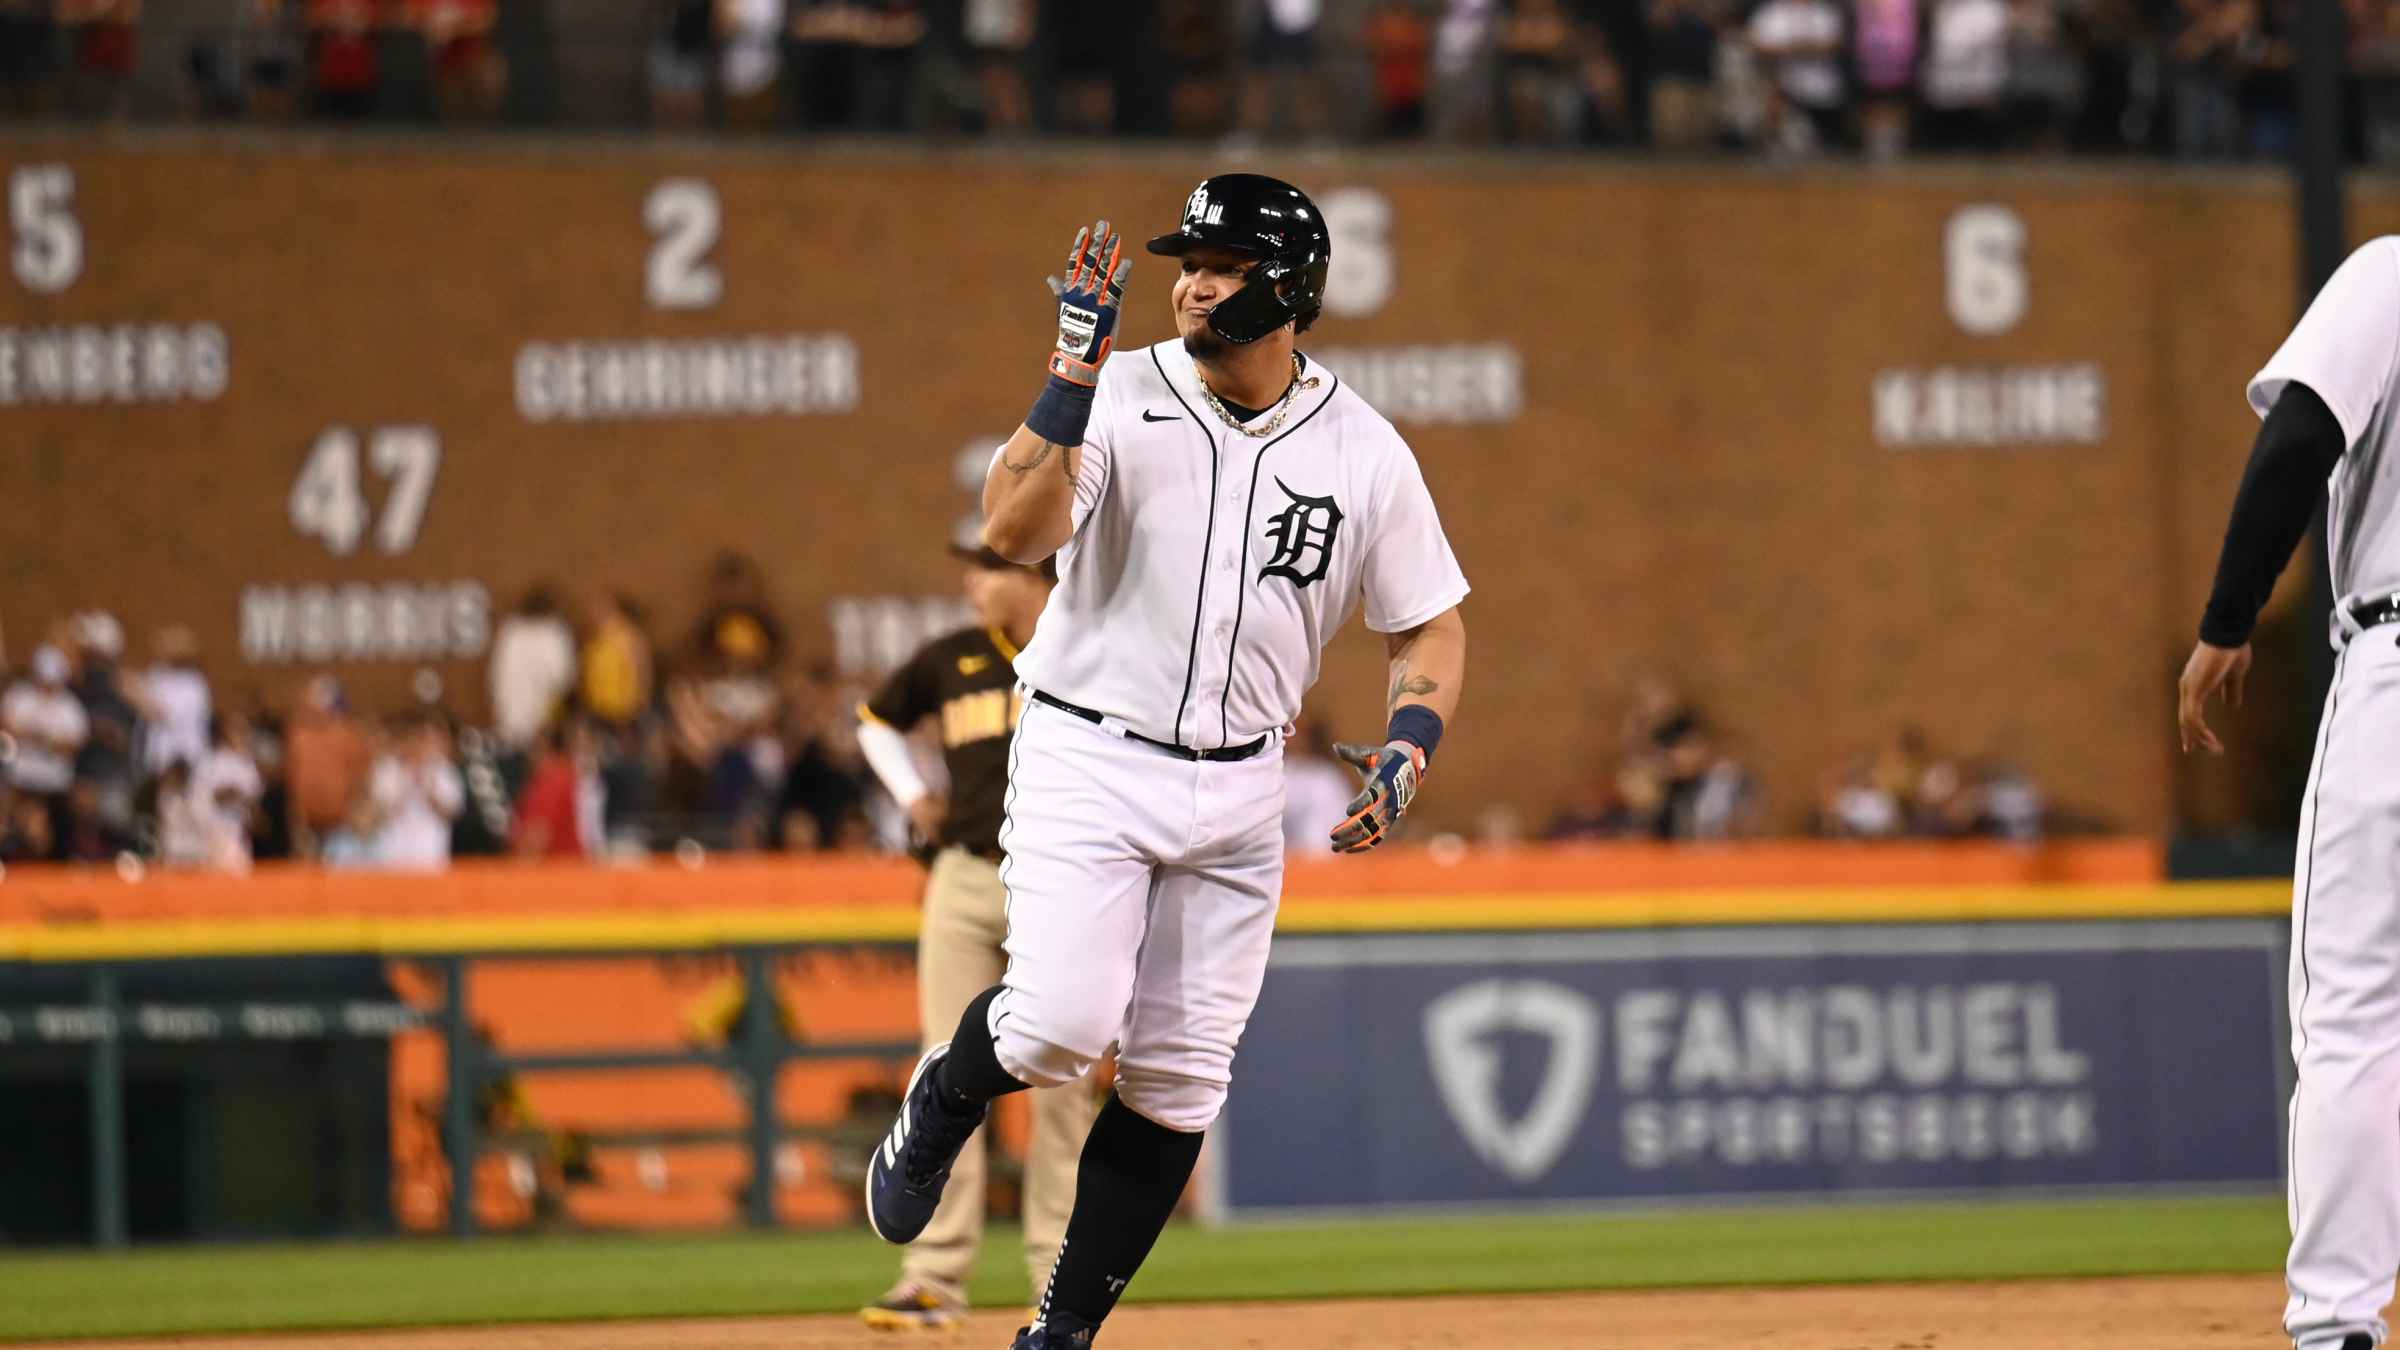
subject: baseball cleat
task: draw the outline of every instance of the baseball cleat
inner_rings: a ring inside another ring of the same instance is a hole
[[[1033,1324],[1019,1330],[1010,1350],[1088,1350],[1096,1336],[1097,1328],[1084,1326],[1075,1320],[1053,1314],[1047,1321],[1038,1317]]]
[[[874,1232],[886,1242],[903,1245],[916,1239],[933,1218],[957,1154],[989,1112],[981,1104],[966,1116],[951,1115],[938,1100],[932,1072],[948,1054],[948,1042],[929,1049],[916,1066],[895,1124],[872,1158],[865,1187],[867,1217]]]
[[[869,1327],[889,1331],[948,1330],[963,1325],[968,1309],[963,1301],[946,1297],[912,1280],[904,1280],[877,1301],[861,1309],[861,1319]]]

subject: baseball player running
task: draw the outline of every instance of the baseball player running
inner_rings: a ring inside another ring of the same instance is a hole
[[[1016,668],[1029,703],[1013,738],[1001,873],[1009,907],[1006,978],[970,1002],[950,1043],[928,1050],[866,1183],[870,1220],[886,1241],[911,1242],[934,1215],[955,1157],[1000,1095],[1075,1081],[1115,1044],[1118,1077],[1081,1153],[1076,1201],[1040,1309],[1014,1350],[1087,1347],[1155,1242],[1184,1189],[1227,1090],[1234,1050],[1260,989],[1283,876],[1281,738],[1318,673],[1321,649],[1357,606],[1390,646],[1389,722],[1382,745],[1339,747],[1366,782],[1329,838],[1338,852],[1373,848],[1407,809],[1455,707],[1464,671],[1463,579],[1410,449],[1340,378],[1294,351],[1321,308],[1331,240],[1313,203],[1288,183],[1248,174],[1211,177],[1190,194],[1179,229],[1148,244],[1182,264],[1169,296],[1179,338],[1111,358],[1128,265],[1106,221],[1076,235],[1059,299],[1059,335],[1044,392],[988,471],[985,541],[1019,563],[1056,556],[1060,582]]]
[[[2400,400],[2394,397],[2395,353],[2400,350],[2400,237],[2382,237],[2362,247],[2340,267],[2282,346],[2248,385],[2248,400],[2264,421],[2237,493],[2214,586],[2178,690],[2182,743],[2222,753],[2203,713],[2212,695],[2240,703],[2256,618],[2327,486],[2333,645],[2339,653],[2321,724],[2298,830],[2289,992],[2297,1082],[2290,1110],[2287,1187],[2291,1230],[2284,1326],[2301,1350],[2370,1350],[2387,1336],[2380,1310],[2391,1300],[2400,1263],[2400,771],[2400,490],[2390,479]]]
[[[925,644],[859,711],[861,752],[924,839],[936,845],[924,898],[918,957],[920,1023],[929,1037],[946,1036],[970,1001],[1001,977],[1007,921],[998,865],[1010,735],[1023,708],[1012,663],[1033,633],[1050,591],[1054,569],[1019,567],[989,549],[952,548],[968,564],[966,590],[979,623]],[[944,1329],[963,1320],[985,1218],[984,1142],[970,1138],[952,1166],[953,1181],[924,1232],[906,1251],[898,1284],[860,1313],[867,1324],[885,1330]],[[1057,1255],[1073,1200],[1076,1160],[1099,1104],[1087,1083],[1045,1088],[1033,1095],[1033,1130],[1024,1170],[1024,1251],[1031,1288],[1037,1298]],[[929,789],[917,771],[902,732],[937,717],[949,787],[947,799]]]

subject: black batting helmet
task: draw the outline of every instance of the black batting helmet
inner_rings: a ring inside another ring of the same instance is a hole
[[[1259,259],[1243,289],[1218,304],[1209,316],[1209,326],[1226,341],[1238,344],[1254,341],[1292,321],[1312,318],[1322,306],[1332,241],[1317,206],[1299,189],[1280,180],[1254,173],[1212,175],[1189,196],[1179,230],[1150,239],[1146,248],[1154,254],[1177,256],[1199,246],[1221,247]]]

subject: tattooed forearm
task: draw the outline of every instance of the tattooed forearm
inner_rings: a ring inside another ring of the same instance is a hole
[[[1043,441],[1038,448],[1022,463],[1004,456],[1001,461],[1002,466],[1015,474],[1022,475],[1040,467],[1060,447],[1054,443]]]
[[[1403,696],[1423,697],[1437,692],[1441,686],[1430,677],[1420,674],[1412,674],[1404,664],[1394,672],[1387,703],[1391,707],[1396,707]]]

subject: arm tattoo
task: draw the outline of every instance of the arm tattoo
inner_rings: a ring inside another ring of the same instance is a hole
[[[1040,467],[1058,447],[1055,443],[1044,441],[1026,462],[1019,463],[1009,459],[1004,455],[1001,462],[1003,467],[1020,476]]]
[[[1440,687],[1437,682],[1424,675],[1411,675],[1404,662],[1394,672],[1387,704],[1395,709],[1403,695],[1421,697],[1437,692]]]

